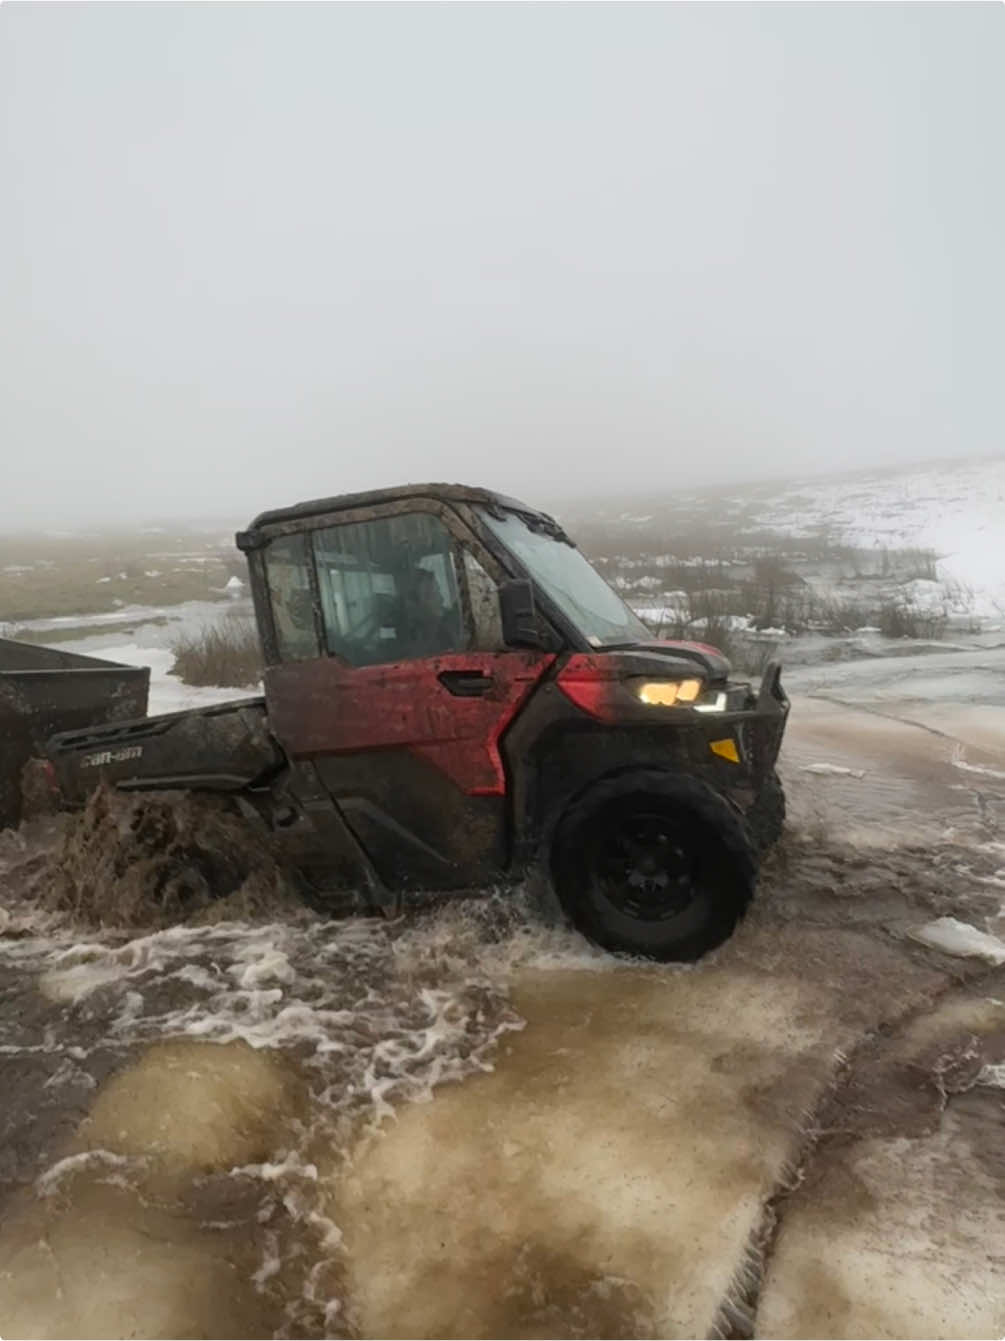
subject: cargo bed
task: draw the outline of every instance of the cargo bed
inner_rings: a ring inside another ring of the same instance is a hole
[[[68,651],[0,638],[0,828],[18,823],[21,817],[21,772],[28,759],[41,751],[47,739],[57,732],[144,717],[147,713],[150,671]]]

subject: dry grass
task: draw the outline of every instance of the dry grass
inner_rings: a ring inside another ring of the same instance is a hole
[[[248,579],[245,558],[226,539],[222,533],[188,532],[106,532],[90,535],[68,536],[28,534],[0,536],[0,622],[7,623],[58,616],[112,612],[124,605],[171,605],[190,600],[217,600],[230,575]]]
[[[171,671],[188,685],[243,688],[257,684],[262,676],[262,661],[257,629],[253,620],[230,613],[197,634],[181,638],[172,648],[176,660]]]
[[[48,646],[54,644],[98,636],[115,635],[119,637],[127,637],[132,635],[137,624],[164,627],[170,622],[166,615],[144,616],[134,621],[99,623],[84,623],[39,629],[18,624],[0,624],[0,637],[22,642]]]

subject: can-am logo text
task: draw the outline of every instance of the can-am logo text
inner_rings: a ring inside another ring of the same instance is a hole
[[[112,750],[107,750],[84,756],[81,761],[81,767],[94,767],[114,763],[123,762],[142,757],[143,747],[139,746],[130,746]]]

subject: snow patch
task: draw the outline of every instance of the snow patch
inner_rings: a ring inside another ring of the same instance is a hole
[[[913,930],[908,934],[916,941],[954,956],[980,958],[995,966],[1005,963],[1005,943],[1000,938],[980,930],[969,924],[952,917],[942,917]]]
[[[127,1169],[138,1163],[135,1158],[121,1155],[104,1149],[86,1151],[61,1159],[40,1175],[35,1184],[38,1195],[45,1197],[53,1195],[58,1189],[63,1180],[94,1164],[104,1165],[109,1171]]]
[[[100,655],[110,660],[133,666],[148,666],[151,672],[148,711],[151,716],[232,701],[253,696],[256,690],[243,692],[229,688],[196,687],[187,685],[171,673],[175,662],[174,652],[166,648],[144,647],[134,642],[102,648]]]
[[[1005,1062],[985,1065],[978,1074],[976,1084],[1005,1089]]]
[[[1005,457],[933,465],[895,473],[856,474],[830,480],[808,479],[797,481],[763,505],[755,519],[759,525],[797,538],[826,534],[836,541],[880,553],[885,548],[923,548],[937,553],[937,583],[922,577],[911,583],[914,601],[936,612],[954,592],[959,604],[976,618],[997,619],[1005,612]]]
[[[967,763],[959,757],[954,757],[952,763],[955,768],[971,773],[985,776],[999,780],[1005,780],[1005,770],[998,769],[988,766]]]

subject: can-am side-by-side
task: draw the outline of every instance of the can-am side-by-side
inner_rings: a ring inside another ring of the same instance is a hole
[[[65,803],[80,804],[100,780],[120,790],[182,790],[229,795],[253,822],[264,823],[316,893],[363,888],[373,904],[387,906],[407,891],[464,891],[544,876],[570,920],[601,947],[661,959],[693,959],[727,938],[753,896],[759,853],[781,830],[785,804],[775,767],[789,706],[773,663],[757,688],[730,678],[729,662],[712,646],[656,640],[550,516],[484,489],[436,484],[345,495],[262,513],[236,540],[247,559],[265,668],[263,697],[182,713],[80,726],[53,736],[44,748]]]

